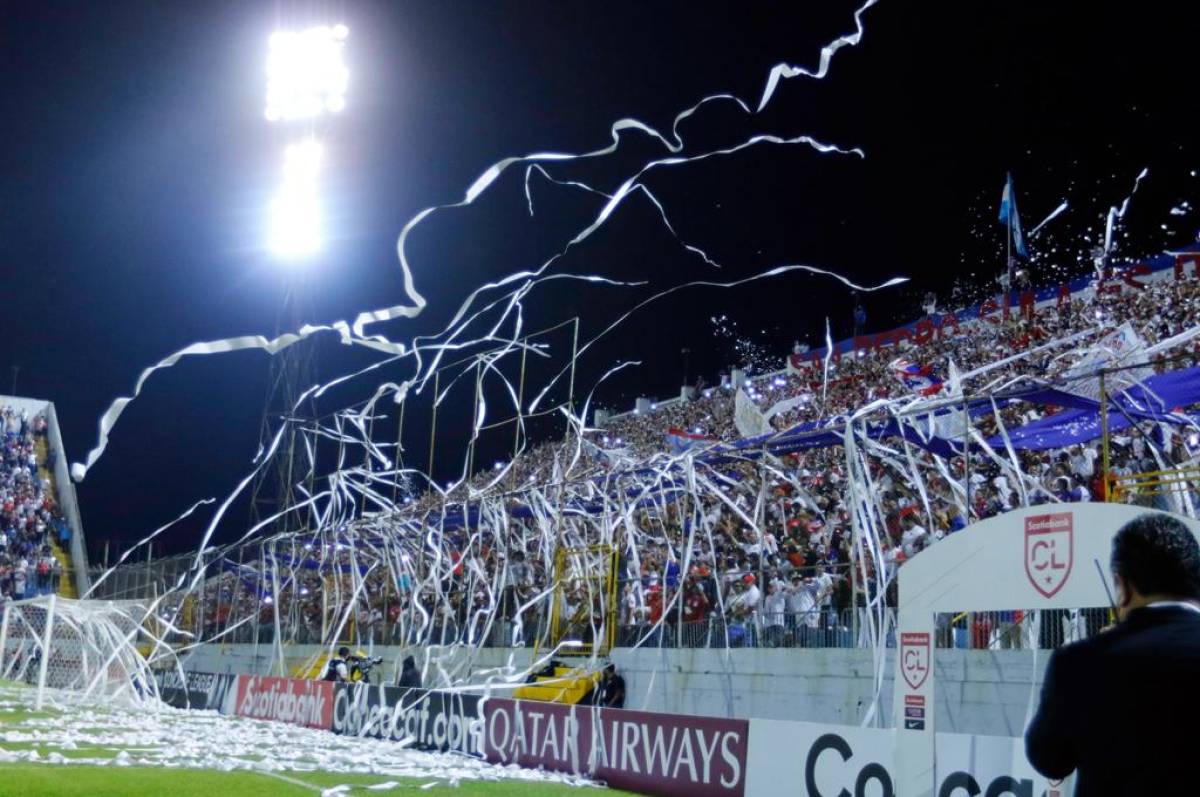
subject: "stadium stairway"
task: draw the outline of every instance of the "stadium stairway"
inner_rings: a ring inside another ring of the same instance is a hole
[[[61,597],[73,599],[79,597],[75,582],[75,576],[71,558],[68,552],[61,547],[55,533],[50,533],[50,537],[52,554],[59,563],[62,569],[62,575],[57,593]],[[49,481],[52,490],[57,496],[57,486],[53,472],[46,467],[49,450],[46,436],[40,435],[35,437],[34,447],[39,469],[39,477]]]
[[[292,678],[312,680],[323,679],[326,670],[329,658],[329,651],[323,651],[314,655],[303,663],[292,667],[289,674]]]
[[[533,682],[517,688],[513,694],[513,698],[565,704],[577,704],[583,702],[593,691],[599,683],[602,671],[598,669],[593,671],[578,667],[568,667],[555,663],[551,675],[549,671],[536,675]]]

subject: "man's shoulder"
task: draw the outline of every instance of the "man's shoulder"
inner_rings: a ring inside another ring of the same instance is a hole
[[[1069,644],[1057,650],[1050,660],[1059,671],[1088,667],[1099,658],[1138,651],[1144,654],[1160,649],[1163,654],[1176,656],[1183,654],[1200,655],[1200,614],[1186,609],[1164,608],[1139,609],[1137,616],[1090,638]]]

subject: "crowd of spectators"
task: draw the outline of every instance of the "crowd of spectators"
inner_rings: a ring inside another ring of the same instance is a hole
[[[1094,290],[1010,316],[956,325],[918,348],[901,345],[839,357],[828,368],[807,367],[759,378],[749,386],[720,386],[648,412],[626,415],[587,433],[587,445],[574,437],[528,449],[499,480],[490,469],[448,493],[432,492],[360,533],[384,548],[294,540],[290,551],[262,550],[210,581],[190,610],[193,627],[209,638],[229,628],[262,640],[280,631],[289,638],[316,642],[353,633],[359,641],[509,642],[543,635],[556,608],[560,625],[587,641],[606,612],[616,615],[623,644],[803,645],[843,634],[855,607],[894,602],[894,569],[926,547],[967,525],[1023,504],[1100,499],[1121,475],[1196,463],[1197,436],[1182,427],[1164,436],[1149,423],[1112,437],[1109,475],[1101,473],[1099,440],[1056,450],[1024,450],[1007,457],[942,457],[913,446],[909,468],[878,452],[865,455],[879,530],[877,547],[854,543],[851,531],[848,461],[844,448],[836,446],[694,468],[689,489],[671,493],[667,434],[674,428],[725,443],[739,439],[733,420],[734,390],[743,387],[761,408],[805,394],[810,398],[771,420],[776,429],[842,415],[882,398],[906,395],[891,363],[900,355],[942,374],[968,372],[1047,342],[1083,333],[1068,348],[1048,348],[989,373],[991,383],[1022,376],[1053,380],[1063,375],[1094,342],[1128,321],[1147,347],[1196,327],[1200,319],[1200,279],[1154,281],[1141,289]],[[578,548],[608,540],[618,549],[616,601],[612,606],[594,576],[606,567],[601,557],[570,563],[555,591],[555,553],[564,546]],[[1061,409],[1019,402],[971,420],[984,438]],[[1194,340],[1158,354],[1158,371],[1195,366],[1200,359]],[[604,512],[556,512],[554,501],[594,500],[601,483],[615,499]],[[446,504],[477,506],[481,517],[466,528],[442,520]],[[1124,499],[1163,506],[1195,497],[1125,494]],[[640,489],[642,501],[632,504],[620,497]]]
[[[0,545],[0,600],[16,600],[57,592],[62,575],[62,565],[52,553],[50,536],[68,534],[65,522],[57,509],[49,480],[40,475],[35,440],[47,434],[47,420],[42,414],[30,419],[27,412],[5,406],[0,408]]]

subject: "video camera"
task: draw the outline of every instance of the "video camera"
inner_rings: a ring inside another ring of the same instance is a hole
[[[369,678],[371,670],[383,662],[382,657],[364,657],[352,655],[347,658],[346,663],[349,670],[349,680],[353,682],[358,682],[369,683]]]

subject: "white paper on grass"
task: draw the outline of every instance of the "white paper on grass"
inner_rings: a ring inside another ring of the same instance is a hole
[[[73,693],[56,693],[58,709],[47,716],[34,716],[0,725],[0,748],[4,743],[28,745],[30,749],[0,751],[0,761],[52,764],[137,766],[295,773],[315,772],[368,774],[449,782],[456,780],[515,780],[590,785],[586,779],[570,775],[504,767],[462,755],[416,751],[394,742],[363,737],[338,735],[322,730],[221,715],[211,711],[192,711],[164,707],[151,711],[140,705],[83,698]],[[17,687],[0,687],[0,711],[23,711],[31,708],[31,691]],[[57,751],[77,750],[84,745],[119,751],[114,759],[99,756],[66,758]],[[394,782],[376,785],[377,791],[400,785]]]

